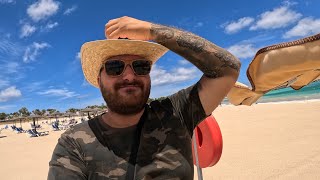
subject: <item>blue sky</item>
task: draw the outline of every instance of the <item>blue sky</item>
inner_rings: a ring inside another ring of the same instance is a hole
[[[81,68],[79,56],[79,51],[82,44],[88,41],[104,39],[104,25],[108,20],[126,15],[136,18],[161,24],[173,26],[193,32],[234,53],[243,62],[238,81],[251,86],[245,73],[248,65],[259,48],[277,43],[294,40],[320,32],[320,0],[287,1],[273,0],[264,1],[248,0],[238,1],[234,0],[214,1],[210,0],[206,1],[169,1],[165,0],[159,1],[95,1],[73,0],[64,1],[52,0],[0,0],[0,112],[10,113],[18,110],[22,107],[26,107],[31,111],[37,108],[42,109],[54,108],[63,111],[72,107],[79,108],[104,103],[99,90],[91,86],[85,81]],[[201,72],[181,57],[173,53],[169,52],[159,60],[153,68],[151,75],[152,83],[151,98],[159,97],[171,94],[196,82],[201,76]]]

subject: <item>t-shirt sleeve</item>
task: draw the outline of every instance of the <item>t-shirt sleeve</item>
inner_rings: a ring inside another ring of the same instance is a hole
[[[195,127],[203,120],[207,117],[203,108],[199,97],[198,88],[198,83],[180,91],[170,96],[169,97],[174,108],[177,114],[184,122],[188,128],[191,135]]]
[[[69,137],[67,131],[65,133],[61,135],[55,148],[53,152],[51,162],[50,160],[49,165],[48,180],[59,180],[66,179],[71,180],[86,179],[85,170],[85,164],[83,159],[77,147],[78,145],[76,141],[73,138]]]

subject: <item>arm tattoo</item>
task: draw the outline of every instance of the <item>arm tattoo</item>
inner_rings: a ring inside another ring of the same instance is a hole
[[[185,33],[182,37],[181,35],[177,37],[177,44],[181,47],[187,48],[192,50],[197,53],[203,52],[204,50],[205,45],[205,41],[202,40],[202,38],[195,36],[190,33]]]
[[[240,61],[230,53],[224,49],[219,47],[205,39],[191,33],[185,31],[170,27],[154,24],[152,24],[150,32],[156,42],[165,46],[171,50],[182,56],[193,64],[201,70],[204,74],[206,76],[210,78],[216,78],[221,77],[225,75],[231,71],[235,71],[238,73],[240,69]]]

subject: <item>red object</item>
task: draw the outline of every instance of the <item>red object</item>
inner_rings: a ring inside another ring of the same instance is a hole
[[[197,142],[197,148],[199,163],[200,167],[203,168],[214,166],[219,160],[221,156],[222,152],[223,144],[222,135],[218,124],[213,116],[212,115],[208,117],[203,121],[194,129],[195,133],[195,137],[193,137],[193,141],[196,136]],[[193,160],[195,165],[197,164],[196,163],[193,145],[192,146]]]

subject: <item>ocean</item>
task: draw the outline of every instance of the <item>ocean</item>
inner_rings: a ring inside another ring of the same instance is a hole
[[[279,102],[290,101],[297,101],[308,100],[319,99],[320,101],[320,81],[318,81],[310,84],[298,90],[295,90],[290,87],[274,90],[271,91],[267,93],[259,99],[258,99],[257,103]],[[224,104],[230,104],[226,97],[225,100],[221,103]]]
[[[295,90],[290,87],[285,88],[271,91],[267,93],[257,101],[258,103],[269,102],[289,101],[306,100],[316,99],[320,99],[320,81],[319,81],[312,83],[298,90]]]

